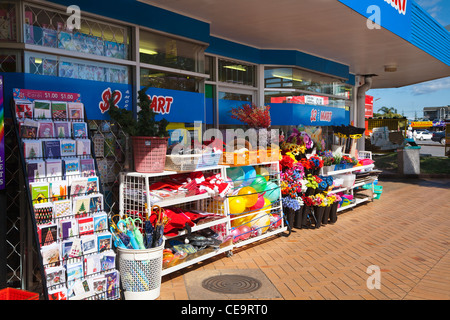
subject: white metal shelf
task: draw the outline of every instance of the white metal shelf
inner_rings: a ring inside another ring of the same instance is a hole
[[[348,173],[356,171],[364,170],[368,169],[372,169],[374,168],[374,164],[370,164],[370,165],[361,166],[357,166],[352,168],[339,170],[333,171],[331,171],[326,174],[324,174],[324,176],[328,176],[341,174]]]
[[[360,204],[370,200],[370,197],[367,197],[363,198],[358,198],[354,200],[356,201],[346,206],[341,207],[337,209],[337,212],[343,211],[354,207]]]

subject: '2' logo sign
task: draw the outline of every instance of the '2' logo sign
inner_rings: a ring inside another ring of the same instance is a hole
[[[311,112],[310,121],[313,122],[317,121],[317,117],[318,111],[317,109],[312,109]]]

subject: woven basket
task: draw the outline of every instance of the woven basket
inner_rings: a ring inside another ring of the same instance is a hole
[[[145,137],[133,136],[132,140],[135,171],[142,173],[156,173],[164,171],[166,157],[168,137]]]

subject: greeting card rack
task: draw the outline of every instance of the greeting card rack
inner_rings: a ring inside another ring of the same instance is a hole
[[[22,170],[25,182],[26,205],[34,235],[34,243],[38,258],[40,270],[43,298],[49,300],[112,300],[120,298],[119,273],[115,268],[115,254],[112,250],[112,236],[108,228],[109,216],[104,210],[103,192],[84,106],[79,94],[18,89],[14,89],[10,107],[18,143]]]

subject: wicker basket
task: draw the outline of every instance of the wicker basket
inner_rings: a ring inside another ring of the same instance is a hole
[[[164,171],[166,157],[168,137],[145,137],[133,136],[132,140],[135,171],[142,173],[156,173]]]
[[[165,163],[165,169],[170,171],[185,172],[191,172],[196,170],[198,162],[202,156],[201,154],[189,154],[187,155],[167,155]]]

